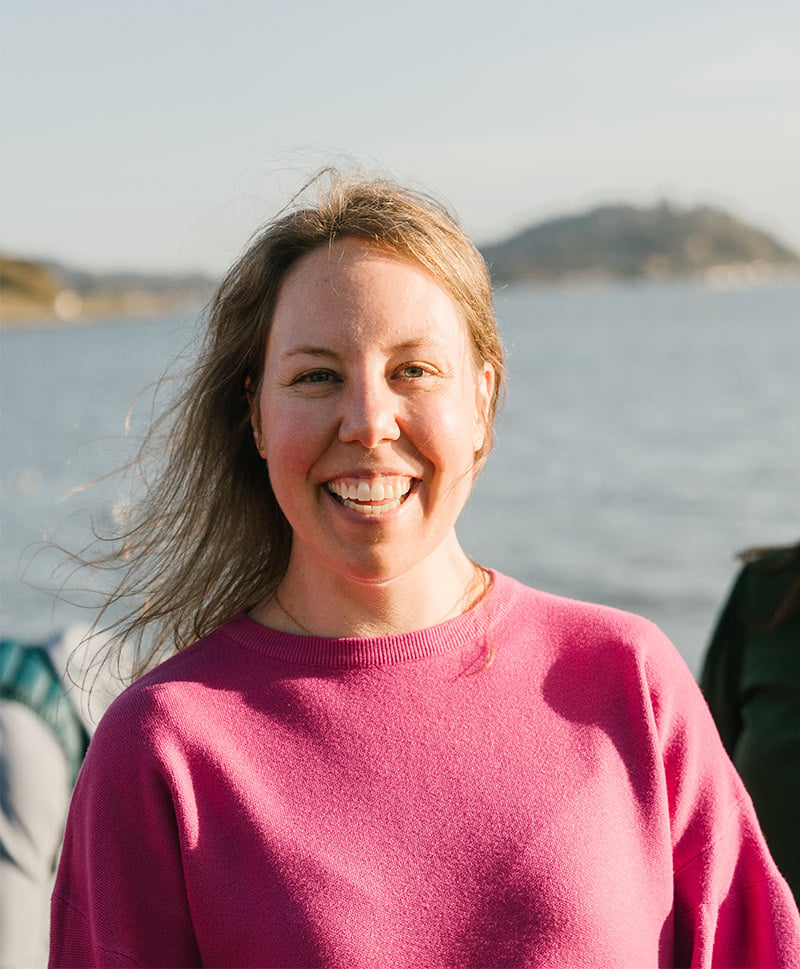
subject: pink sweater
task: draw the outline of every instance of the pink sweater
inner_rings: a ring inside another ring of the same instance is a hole
[[[473,612],[421,632],[376,639],[337,640],[306,638],[272,631],[241,615],[139,680],[114,703],[96,733],[75,793],[53,903],[52,966],[364,967],[517,967],[800,966],[800,918],[789,891],[768,855],[748,797],[724,753],[701,695],[672,645],[643,618],[539,593],[497,574],[491,596]],[[481,670],[487,643],[497,650],[493,664]]]

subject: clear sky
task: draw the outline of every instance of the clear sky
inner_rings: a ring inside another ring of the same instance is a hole
[[[430,191],[451,204],[478,243],[492,241],[539,219],[612,201],[720,204],[800,249],[800,4],[795,0],[452,0],[135,0],[1,0],[0,244],[5,252],[58,259],[87,269],[221,270],[234,259],[250,235],[309,174],[330,160],[350,159]]]

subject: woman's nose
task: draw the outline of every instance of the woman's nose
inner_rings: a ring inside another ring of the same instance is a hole
[[[339,429],[339,439],[344,442],[357,442],[370,449],[374,448],[383,441],[399,439],[400,433],[397,418],[397,397],[382,380],[360,382],[350,387],[344,397],[344,407]]]

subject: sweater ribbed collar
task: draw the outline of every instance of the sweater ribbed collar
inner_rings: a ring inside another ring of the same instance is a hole
[[[514,581],[490,569],[492,584],[487,596],[471,610],[437,625],[406,633],[377,637],[328,638],[287,633],[260,624],[243,611],[221,627],[220,631],[240,645],[258,652],[272,659],[291,664],[338,669],[354,669],[375,666],[384,666],[432,657],[473,644],[486,637],[510,608],[514,597]]]

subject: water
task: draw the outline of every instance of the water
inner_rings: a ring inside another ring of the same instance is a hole
[[[800,537],[798,486],[800,479],[800,286],[719,292],[689,283],[582,289],[506,289],[497,296],[498,317],[509,354],[509,392],[498,423],[497,445],[459,527],[463,542],[472,556],[540,588],[637,611],[656,621],[673,640],[693,670],[697,671],[714,619],[735,572],[734,551],[752,544],[789,542]],[[103,523],[121,499],[114,481],[73,493],[129,456],[133,445],[123,435],[130,403],[193,338],[192,316],[155,321],[109,321],[91,326],[2,332],[2,633],[36,637],[82,613],[35,588],[52,584],[53,555],[33,555],[43,537],[73,544],[89,539],[89,515]],[[147,417],[151,393],[144,393],[134,413]]]

